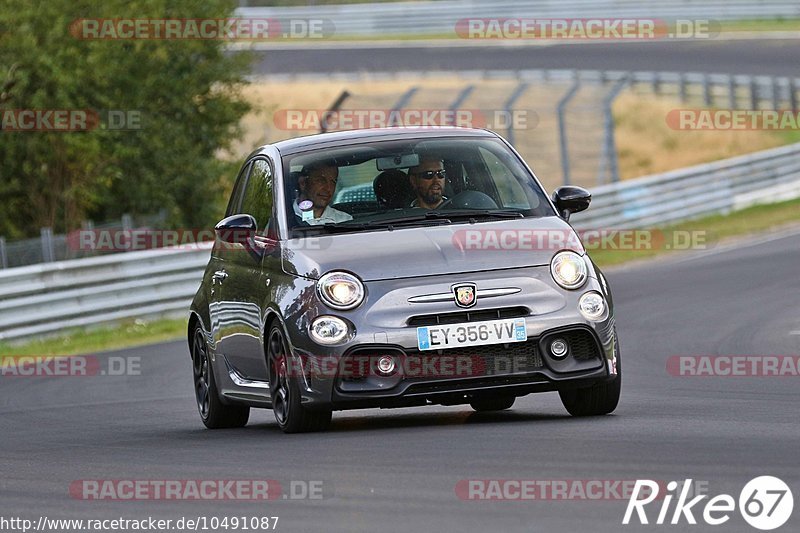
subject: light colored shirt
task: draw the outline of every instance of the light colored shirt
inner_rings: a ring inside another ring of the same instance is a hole
[[[305,221],[311,225],[316,225],[328,223],[337,223],[352,220],[352,216],[349,214],[339,210],[335,209],[328,205],[319,218],[314,218]],[[302,212],[300,209],[297,200],[293,204],[293,209],[295,214],[302,219]]]

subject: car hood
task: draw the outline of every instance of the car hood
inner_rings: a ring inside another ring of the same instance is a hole
[[[400,229],[317,236],[284,241],[282,252],[283,269],[286,273],[315,279],[332,270],[347,270],[367,281],[465,273],[480,271],[547,265],[557,250],[570,249],[583,253],[583,248],[573,229],[559,217],[542,217],[474,223],[460,223],[437,226],[419,226]]]

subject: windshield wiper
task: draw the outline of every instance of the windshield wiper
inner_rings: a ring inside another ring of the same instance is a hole
[[[317,224],[301,225],[293,227],[291,230],[303,233],[317,232],[324,233],[334,233],[342,231],[351,231],[354,229],[366,229],[370,228],[364,223],[350,223],[346,225],[348,223],[327,223],[323,224]]]
[[[304,233],[312,233],[315,231],[321,233],[335,233],[381,229],[392,229],[396,227],[403,227],[413,225],[438,225],[449,224],[451,220],[432,218],[428,218],[424,217],[416,217],[396,218],[385,220],[381,220],[362,222],[351,222],[331,223],[302,226],[297,226],[292,229]]]
[[[428,214],[433,213],[443,216],[445,218],[524,218],[524,215],[519,211],[504,209],[484,209],[478,210],[463,209],[459,210],[454,210],[434,211],[428,212]]]
[[[463,218],[467,217],[472,218],[481,218],[485,217],[496,218],[523,218],[523,214],[517,211],[496,209],[492,210],[473,210],[463,209],[461,210],[431,210],[422,214],[371,221],[365,223],[371,226],[397,225],[406,223],[411,224],[423,222],[434,223],[450,223],[452,219]]]

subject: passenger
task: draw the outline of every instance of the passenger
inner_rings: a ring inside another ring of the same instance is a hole
[[[298,180],[300,192],[298,199],[293,204],[294,213],[303,221],[312,225],[342,222],[352,220],[352,215],[333,208],[329,205],[333,198],[338,180],[338,167],[332,163],[314,163],[304,167]]]
[[[411,207],[418,207],[428,209],[435,209],[448,199],[443,195],[446,176],[444,168],[443,161],[435,158],[423,158],[417,166],[410,168],[408,172],[411,186],[417,197],[411,204]]]

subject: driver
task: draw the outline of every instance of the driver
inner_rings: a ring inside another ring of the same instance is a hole
[[[333,198],[337,183],[339,170],[335,164],[320,162],[304,167],[298,181],[300,192],[298,199],[293,204],[294,213],[303,221],[312,225],[342,222],[352,220],[352,215],[333,208],[329,204]]]
[[[448,199],[443,194],[446,174],[442,160],[434,158],[427,157],[422,159],[418,165],[409,169],[408,173],[411,186],[417,197],[411,204],[411,207],[419,207],[427,209],[435,209]]]

